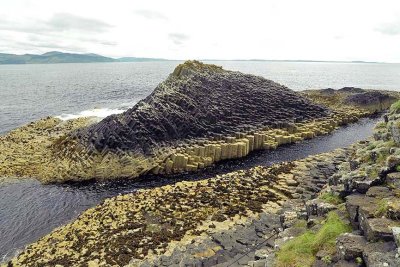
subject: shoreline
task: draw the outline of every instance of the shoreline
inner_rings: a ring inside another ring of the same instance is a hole
[[[389,265],[399,261],[394,254],[396,236],[391,227],[400,226],[397,216],[398,197],[391,192],[393,187],[385,186],[382,180],[361,181],[351,170],[362,171],[361,165],[369,162],[350,165],[354,158],[363,158],[364,148],[373,146],[385,156],[389,148],[386,144],[393,144],[385,136],[392,124],[388,123],[388,128],[382,128],[382,121],[376,129],[375,140],[363,141],[346,148],[268,167],[258,167],[229,173],[200,181],[182,182],[157,188],[140,190],[136,193],[114,197],[80,215],[77,220],[59,228],[27,247],[25,251],[13,260],[13,266],[28,265],[39,263],[64,266],[87,263],[91,266],[104,266],[110,264],[134,266],[173,266],[181,264],[207,264],[224,266],[236,261],[253,266],[259,266],[289,260],[278,251],[286,251],[284,255],[290,255],[289,244],[300,238],[309,231],[318,233],[323,229],[329,229],[331,220],[362,229],[366,237],[346,226],[334,238],[338,241],[319,254],[305,254],[306,260],[318,261],[323,266],[335,266],[324,263],[329,261],[342,264],[358,261],[358,256],[370,266],[384,258]],[[400,160],[389,161],[385,158],[374,163],[381,172],[381,167],[390,166],[381,175],[396,184],[398,173],[393,169]],[[378,212],[385,217],[378,217],[374,211],[382,198],[389,197],[390,207]],[[374,207],[368,216],[356,213],[354,207],[364,206],[367,212]],[[353,253],[354,239],[359,240],[361,252]],[[380,230],[370,223],[376,221],[388,227]],[[364,216],[367,223],[359,224],[355,216]],[[378,245],[382,247],[375,251],[368,247]],[[366,244],[371,244],[366,247],[365,254],[361,251]],[[250,247],[253,253],[248,253]]]

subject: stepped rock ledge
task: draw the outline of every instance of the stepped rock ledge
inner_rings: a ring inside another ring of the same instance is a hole
[[[279,145],[296,142],[333,131],[337,127],[386,108],[394,101],[394,97],[380,93],[370,96],[371,92],[346,90],[333,93],[335,100],[342,99],[340,107],[331,105],[329,99],[333,95],[321,91],[314,94],[307,94],[295,92],[282,85],[261,77],[225,70],[218,66],[205,64],[197,61],[188,61],[176,67],[172,74],[163,82],[146,98],[124,113],[110,116],[99,122],[95,122],[89,118],[66,122],[53,118],[45,119],[20,128],[0,138],[0,149],[4,151],[0,157],[0,176],[34,177],[43,182],[61,182],[73,180],[133,178],[145,173],[164,174],[198,170],[221,160],[244,157],[253,150],[262,149],[274,149]]]

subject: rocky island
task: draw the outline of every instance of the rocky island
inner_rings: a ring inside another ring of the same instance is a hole
[[[64,122],[51,117],[17,129],[0,138],[0,176],[33,177],[43,182],[63,182],[71,180],[134,178],[146,173],[161,175],[183,172],[194,172],[220,161],[244,157],[255,150],[268,149],[330,133],[339,127],[390,108],[390,113],[375,127],[374,137],[348,147],[294,161],[267,166],[258,166],[197,181],[185,181],[160,187],[140,190],[134,193],[117,196],[83,212],[77,219],[57,229],[28,246],[4,266],[275,266],[399,266],[400,226],[399,182],[400,174],[400,106],[398,93],[378,91],[349,87],[338,90],[328,89],[296,92],[264,78],[226,70],[214,65],[208,65],[195,61],[189,61],[178,66],[170,76],[154,90],[152,94],[124,113],[110,116],[99,122],[86,118]]]

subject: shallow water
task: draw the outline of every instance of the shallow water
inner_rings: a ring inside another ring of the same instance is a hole
[[[363,119],[359,122],[339,129],[329,135],[319,137],[299,143],[280,147],[273,151],[261,151],[253,153],[247,158],[224,162],[198,173],[176,175],[168,177],[154,176],[143,177],[140,181],[133,181],[125,180],[110,182],[88,182],[84,184],[43,185],[34,180],[14,180],[0,181],[0,261],[13,255],[19,249],[48,233],[55,228],[68,222],[77,217],[82,211],[99,203],[106,198],[122,194],[134,192],[140,188],[154,187],[183,180],[193,180],[206,178],[232,171],[259,165],[267,166],[277,162],[293,160],[347,146],[357,141],[371,136],[373,127],[380,118]]]

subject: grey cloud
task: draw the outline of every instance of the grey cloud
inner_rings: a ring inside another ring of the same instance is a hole
[[[180,33],[170,33],[168,36],[169,39],[176,45],[181,45],[186,41],[190,39],[191,38],[187,35]]]
[[[46,50],[57,50],[59,49],[67,51],[82,52],[87,52],[84,48],[78,45],[74,44],[64,44],[56,42],[48,41],[38,41],[34,42],[30,41],[28,42],[22,41],[18,41],[13,44],[14,47],[18,47],[23,49],[35,47],[33,48],[43,48]]]
[[[135,10],[134,13],[143,17],[147,19],[154,20],[168,20],[168,18],[164,15],[156,11],[146,9],[142,9],[140,10]]]
[[[90,43],[95,43],[107,46],[115,46],[119,43],[112,41],[95,38],[77,37],[73,39],[76,41]],[[52,40],[59,39],[66,39],[61,36],[46,36],[38,34],[31,34],[26,38],[30,41],[35,43],[36,42],[48,42]]]
[[[99,33],[104,32],[108,30],[114,26],[96,19],[86,18],[66,13],[55,13],[50,19],[45,21],[39,20],[25,21],[22,23],[6,20],[0,20],[0,30],[14,31],[18,32],[31,33],[45,33],[69,31],[88,32],[95,33]]]
[[[82,47],[78,45],[74,44],[62,44],[54,42],[48,41],[50,42],[42,42],[20,41],[16,41],[14,42],[8,42],[3,44],[2,46],[6,48],[8,49],[6,50],[14,50],[16,49],[24,51],[37,51],[34,53],[40,53],[55,50],[69,51],[73,52],[86,53],[87,51]]]
[[[66,13],[57,13],[48,21],[45,23],[51,28],[57,30],[77,30],[93,32],[102,32],[106,31],[112,27],[111,25],[99,20],[86,18],[81,17]]]
[[[78,42],[79,41],[90,43],[95,43],[100,44],[106,46],[114,46],[118,45],[118,43],[114,41],[100,39],[94,38],[77,38]]]
[[[68,51],[85,52],[84,47],[87,47],[88,43],[96,44],[106,46],[116,46],[116,42],[101,38],[103,32],[105,32],[113,26],[99,20],[84,18],[69,14],[63,13],[58,13],[48,20],[32,20],[18,21],[14,22],[10,19],[4,18],[0,19],[0,30],[2,37],[2,47],[19,48],[23,50],[29,50],[33,48],[38,48],[42,50],[56,50],[60,49]],[[5,38],[9,32],[18,32],[23,34],[17,40],[14,38]],[[76,33],[71,36],[70,32]]]
[[[400,19],[398,19],[398,20],[391,23],[389,23],[383,24],[376,28],[375,30],[383,34],[390,35],[399,35],[400,33]]]

